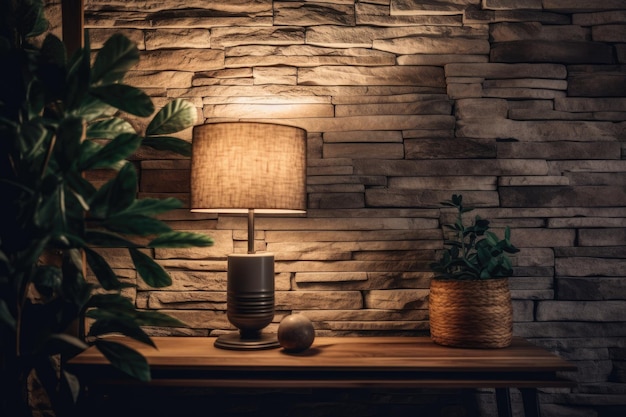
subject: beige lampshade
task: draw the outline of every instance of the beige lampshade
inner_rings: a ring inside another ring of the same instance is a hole
[[[258,213],[303,213],[306,209],[306,131],[300,128],[279,124],[244,122],[223,122],[195,126],[193,130],[191,177],[191,211],[201,212],[246,213],[251,208]]]

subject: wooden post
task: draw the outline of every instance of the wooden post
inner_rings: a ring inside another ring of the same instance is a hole
[[[84,0],[62,0],[62,37],[67,49],[68,56],[70,56],[76,51],[84,46]]]

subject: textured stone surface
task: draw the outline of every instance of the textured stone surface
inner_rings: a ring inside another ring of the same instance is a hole
[[[476,214],[489,219],[498,236],[510,225],[513,241],[522,251],[513,257],[512,292],[516,333],[574,362],[580,370],[570,376],[578,382],[577,389],[547,389],[539,392],[543,414],[566,417],[623,415],[624,407],[626,267],[626,4],[621,0],[323,0],[307,1],[237,0],[201,1],[86,0],[86,21],[92,45],[97,51],[111,34],[121,31],[139,46],[142,60],[132,68],[125,82],[145,89],[159,109],[171,98],[185,98],[198,108],[198,123],[241,120],[284,123],[307,129],[307,214],[295,217],[257,216],[254,248],[275,254],[276,316],[266,331],[275,333],[282,318],[293,313],[305,313],[321,335],[411,335],[428,333],[427,294],[433,274],[428,265],[443,247],[442,223],[454,221],[454,213],[439,203],[460,192]],[[140,197],[178,197],[185,206],[161,217],[176,229],[202,231],[215,238],[214,248],[146,250],[171,273],[174,284],[155,291],[139,281],[125,250],[102,249],[118,275],[139,287],[124,292],[138,307],[166,312],[190,324],[186,329],[149,328],[149,333],[204,337],[233,331],[225,313],[226,255],[246,252],[246,217],[189,214],[189,157],[142,147],[132,158],[140,172]],[[280,397],[308,415],[330,410],[341,415],[496,415],[492,394],[485,391],[459,408],[434,409],[433,402],[447,403],[439,394],[399,399],[398,393],[376,393],[374,407],[362,397],[345,407],[346,398],[327,398],[327,403],[286,395]],[[58,3],[48,2],[53,30],[60,31]],[[252,400],[249,407],[216,414],[260,415]],[[111,177],[96,171],[87,176],[100,186]],[[191,128],[179,135],[191,141]],[[146,127],[147,120],[136,120],[137,127]]]

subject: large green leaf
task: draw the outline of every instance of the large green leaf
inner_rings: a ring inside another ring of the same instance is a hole
[[[127,71],[139,61],[139,52],[137,46],[122,34],[118,33],[111,36],[105,43],[98,53],[95,60],[92,72],[92,82],[96,84],[103,84],[119,82],[123,79]]]
[[[63,120],[58,129],[57,134],[57,138],[55,146],[55,156],[59,165],[59,168],[64,168],[66,169],[72,166],[79,156],[79,152],[84,132],[84,127],[82,119],[75,117],[68,117]]]
[[[189,327],[187,324],[175,318],[163,313],[156,311],[149,311],[144,310],[140,311],[137,311],[137,322],[142,326],[149,326],[172,327]]]
[[[110,315],[119,313],[135,316],[135,309],[134,305],[130,299],[118,293],[99,293],[92,296],[87,306],[89,308],[95,308],[95,310],[90,310],[87,316],[98,319],[113,317]]]
[[[152,216],[182,207],[182,202],[178,199],[170,197],[171,198],[160,199],[150,198],[136,199],[128,208],[124,210],[124,214],[139,214],[148,216]]]
[[[205,247],[212,246],[214,242],[213,239],[208,236],[202,234],[178,231],[174,231],[167,233],[163,233],[148,243],[148,247],[155,248],[175,248],[198,247]]]
[[[135,267],[141,278],[145,283],[154,288],[160,288],[170,286],[172,282],[168,273],[156,262],[149,256],[142,252],[134,248],[128,248]]]
[[[181,131],[194,125],[197,117],[197,109],[190,102],[183,99],[176,99],[166,104],[154,117],[146,129],[146,136],[161,135],[165,135]]]
[[[137,185],[138,180],[136,170],[132,164],[128,163],[117,173],[116,177],[109,181],[98,189],[91,202],[91,214],[97,218],[102,218],[123,211],[132,204],[136,197]]]
[[[99,282],[105,290],[115,290],[123,288],[122,284],[119,280],[109,264],[100,254],[89,248],[85,247],[84,250],[86,255],[86,259],[90,268],[93,272]]]
[[[16,2],[17,7],[15,23],[18,27],[19,32],[24,38],[29,37],[37,36],[48,30],[48,22],[44,15],[43,0],[31,0],[29,1],[22,1]]]
[[[106,218],[103,223],[103,226],[112,231],[123,234],[141,236],[145,236],[170,232],[171,228],[164,222],[149,216],[133,214],[126,214],[125,211]]]
[[[89,332],[89,336],[99,336],[118,333],[124,335],[148,345],[156,347],[150,337],[141,328],[134,319],[133,319],[119,315],[111,318],[96,320],[91,326]]]
[[[150,97],[143,91],[135,87],[123,84],[111,84],[93,88],[91,92],[94,96],[113,107],[133,115],[141,117],[149,117],[154,111],[154,106]]]
[[[99,230],[87,229],[85,233],[85,239],[88,244],[99,247],[108,248],[118,248],[135,247],[139,247],[139,245],[116,234],[104,231]]]
[[[145,357],[135,350],[123,344],[101,339],[95,341],[95,345],[110,362],[113,366],[126,374],[144,382],[148,382],[151,378],[149,365]]]
[[[132,125],[126,120],[115,117],[109,119],[97,121],[89,125],[87,129],[87,138],[92,139],[113,139],[122,133],[136,133]]]
[[[181,155],[186,156],[190,156],[192,147],[191,143],[182,139],[177,138],[173,137],[159,136],[153,137],[148,137],[143,140],[142,145],[150,147],[157,150],[174,152]]]
[[[112,117],[117,112],[116,108],[104,102],[96,96],[88,94],[81,100],[80,106],[73,113],[85,119],[88,123],[103,117]]]
[[[106,168],[118,163],[126,158],[137,150],[143,138],[134,133],[122,133],[101,148],[97,153],[91,155],[80,163],[80,170],[82,171],[91,169]]]
[[[66,111],[72,113],[76,110],[81,108],[89,98],[89,93],[91,82],[91,56],[88,44],[84,48],[78,49],[73,55],[70,60],[66,81],[67,88],[65,94],[65,103]]]

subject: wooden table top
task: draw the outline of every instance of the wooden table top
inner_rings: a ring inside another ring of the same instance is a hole
[[[429,337],[317,337],[310,349],[300,353],[287,353],[282,349],[239,351],[219,349],[212,346],[216,338],[190,337],[153,337],[157,349],[131,341],[127,343],[140,351],[147,359],[153,374],[153,382],[174,385],[233,386],[344,387],[365,385],[411,387],[440,385],[460,387],[535,386],[572,386],[571,382],[558,378],[557,371],[575,371],[576,367],[555,355],[520,338],[514,338],[512,346],[502,349],[469,349],[444,347],[434,344]],[[106,371],[110,366],[104,357],[93,347],[69,361],[70,368],[88,378],[110,378]]]

